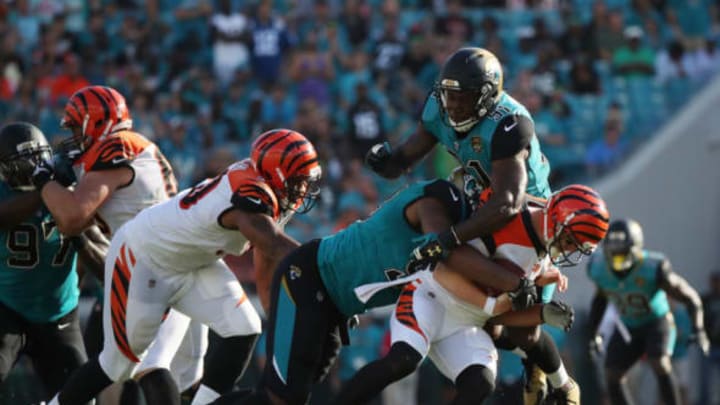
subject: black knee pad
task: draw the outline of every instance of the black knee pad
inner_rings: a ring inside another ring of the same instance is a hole
[[[142,389],[145,399],[148,404],[156,404],[181,405],[179,389],[169,370],[161,368],[155,369],[144,375],[138,381]]]
[[[211,340],[210,347],[205,359],[204,375],[202,381],[203,384],[221,394],[231,390],[236,380],[239,379],[244,372],[252,356],[259,335],[254,334],[243,336],[232,336],[224,338],[220,337]]]
[[[456,379],[455,384],[457,391],[457,396],[453,403],[454,405],[467,404],[475,404],[480,403],[491,395],[495,388],[495,375],[490,369],[482,365],[472,365],[462,371]]]
[[[382,361],[386,367],[390,370],[393,375],[401,378],[410,374],[418,367],[422,357],[417,351],[405,342],[396,342],[391,347],[388,353]]]
[[[132,379],[124,381],[120,395],[119,404],[122,405],[146,405],[146,401],[142,392],[142,389],[138,382]]]

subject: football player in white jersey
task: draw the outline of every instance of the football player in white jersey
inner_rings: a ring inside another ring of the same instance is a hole
[[[41,190],[42,199],[56,220],[58,228],[64,235],[71,236],[81,232],[94,222],[98,223],[108,239],[125,223],[143,209],[168,199],[177,193],[177,183],[170,165],[156,145],[132,130],[132,120],[124,97],[113,88],[102,86],[90,86],[77,91],[66,103],[61,125],[74,133],[61,146],[62,152],[72,161],[78,180],[74,189],[65,188],[55,178],[54,168],[47,162],[39,162],[33,178]],[[164,324],[161,335],[174,334],[187,335],[181,344],[179,360],[172,363],[173,378],[161,371],[153,373],[153,370],[169,369],[178,348],[162,343],[154,345],[146,361],[139,367],[137,376],[148,397],[152,398],[154,388],[163,385],[157,383],[166,380],[176,382],[183,391],[199,380],[203,371],[203,358],[207,344],[207,328],[199,323],[189,324],[189,318],[172,310]]]
[[[384,358],[366,365],[344,386],[335,403],[342,404],[364,403],[372,398],[391,382],[398,380],[413,372],[426,356],[430,357],[441,372],[455,383],[458,394],[452,404],[475,404],[481,402],[493,392],[496,372],[497,352],[492,338],[482,327],[486,324],[526,327],[544,322],[568,329],[572,321],[572,310],[564,304],[554,302],[536,305],[526,310],[512,312],[508,297],[476,284],[457,272],[452,271],[440,262],[432,273],[425,271],[416,273],[416,279],[405,286],[391,319],[391,349]],[[520,272],[540,286],[557,281],[563,290],[568,282],[550,262],[554,264],[566,261],[574,262],[584,255],[590,255],[607,231],[609,216],[604,202],[591,188],[578,185],[571,185],[553,194],[544,207],[529,205],[513,218],[511,222],[489,237],[468,242],[485,255],[495,260],[509,262],[508,269]],[[547,373],[555,388],[563,388],[559,403],[579,403],[579,390],[560,363],[557,370]]]
[[[164,202],[143,211],[117,231],[111,242],[105,268],[105,298],[107,303],[103,315],[105,339],[103,350],[99,357],[77,370],[51,403],[75,404],[87,401],[112,382],[122,380],[132,374],[156,336],[164,315],[171,307],[208,326],[223,338],[215,351],[225,358],[226,370],[234,362],[238,370],[245,366],[251,353],[243,357],[237,348],[237,339],[260,334],[260,319],[239,283],[222,259],[227,253],[242,254],[252,246],[261,301],[266,305],[273,270],[285,254],[300,245],[282,231],[281,225],[292,212],[309,210],[316,196],[321,170],[314,147],[302,134],[285,129],[269,131],[259,136],[253,144],[250,158],[235,163],[215,178],[208,179]],[[194,399],[206,403],[220,395],[202,386]],[[233,382],[238,375],[226,372],[223,377]],[[168,336],[170,340],[183,336]]]

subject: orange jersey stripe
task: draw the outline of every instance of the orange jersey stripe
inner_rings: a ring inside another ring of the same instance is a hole
[[[414,313],[413,304],[413,295],[417,288],[414,284],[410,283],[403,289],[396,307],[396,318],[399,322],[413,330],[422,336],[427,343],[428,339],[425,334],[420,328]]]

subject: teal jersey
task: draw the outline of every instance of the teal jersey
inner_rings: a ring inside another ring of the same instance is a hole
[[[526,162],[528,181],[526,193],[537,197],[548,198],[551,193],[549,182],[550,165],[542,153],[538,139],[534,132],[532,118],[524,106],[507,94],[503,92],[495,109],[489,113],[467,133],[463,134],[456,132],[449,123],[445,114],[441,113],[440,102],[435,94],[431,94],[426,101],[422,115],[422,123],[425,129],[433,134],[464,167],[484,188],[490,184],[492,165],[492,161],[512,156],[525,147],[529,146],[530,154]]]
[[[62,239],[48,211],[43,208],[12,229],[0,231],[0,302],[31,322],[42,323],[55,321],[77,307],[79,294],[75,251],[67,240]],[[15,193],[4,183],[0,183],[0,200],[8,199]]]
[[[362,303],[354,293],[354,288],[366,284],[388,281],[407,275],[405,269],[411,252],[417,243],[412,240],[424,235],[421,230],[413,227],[407,222],[405,214],[406,208],[414,202],[424,197],[435,197],[444,203],[453,222],[457,222],[465,218],[467,207],[461,192],[450,183],[443,180],[417,182],[401,190],[384,203],[364,221],[357,221],[338,233],[321,239],[317,256],[317,264],[324,284],[329,294],[340,311],[347,316],[364,312],[368,308],[394,304],[398,300],[400,288],[387,288],[377,293],[366,303]]]
[[[631,328],[640,326],[665,316],[670,308],[666,293],[659,286],[661,277],[665,277],[661,266],[666,259],[663,254],[644,250],[642,254],[642,258],[629,272],[626,277],[618,277],[611,268],[607,265],[601,252],[596,253],[590,262],[588,269],[590,278],[607,297],[609,302],[613,303],[620,313],[623,323]]]

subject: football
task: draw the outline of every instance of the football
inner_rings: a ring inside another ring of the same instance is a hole
[[[522,268],[510,260],[501,258],[496,258],[492,261],[500,265],[508,271],[512,272],[517,275],[522,277],[525,273]],[[486,286],[476,282],[475,285],[483,291],[489,296],[496,297],[502,294],[502,291],[497,290],[491,287]]]

